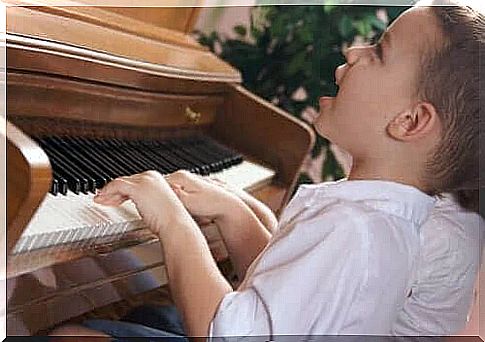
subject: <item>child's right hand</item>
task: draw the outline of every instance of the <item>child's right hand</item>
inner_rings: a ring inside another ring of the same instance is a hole
[[[164,177],[191,215],[198,217],[216,219],[230,214],[231,208],[243,202],[236,194],[215,183],[187,171],[181,170]]]

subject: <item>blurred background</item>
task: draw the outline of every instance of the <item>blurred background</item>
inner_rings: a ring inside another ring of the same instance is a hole
[[[206,46],[241,72],[244,86],[252,92],[280,107],[300,119],[310,124],[318,112],[318,98],[323,95],[334,96],[337,90],[334,77],[335,68],[344,62],[343,51],[350,46],[372,43],[398,15],[410,7],[403,6],[386,7],[357,5],[353,6],[339,6],[331,5],[309,6],[298,5],[286,6],[259,6],[255,0],[251,6],[239,7],[214,7],[201,9],[193,33],[200,43]],[[312,151],[307,158],[298,183],[313,183],[344,178],[352,162],[346,153],[319,136]]]

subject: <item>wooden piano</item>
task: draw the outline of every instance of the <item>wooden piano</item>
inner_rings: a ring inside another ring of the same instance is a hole
[[[62,7],[14,6],[7,8],[7,250],[7,335],[27,335],[41,333],[56,325],[95,310],[119,303],[130,306],[140,304],[140,295],[158,289],[167,282],[159,243],[144,227],[131,206],[111,211],[96,207],[91,201],[94,191],[115,176],[151,168],[167,173],[181,167],[205,174],[214,174],[248,191],[278,213],[291,195],[299,169],[314,140],[312,131],[291,116],[244,89],[239,72],[202,47],[188,33],[200,8],[154,8],[152,18],[159,18],[158,23],[141,21],[140,9],[101,8],[77,6]],[[216,258],[225,258],[216,227],[210,223],[203,228]],[[212,160],[218,156],[225,160]]]

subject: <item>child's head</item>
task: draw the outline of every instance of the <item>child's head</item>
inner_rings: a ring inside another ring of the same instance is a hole
[[[317,131],[353,155],[356,172],[370,177],[399,180],[419,187],[429,193],[436,193],[478,188],[479,134],[479,82],[484,70],[479,68],[479,48],[484,52],[485,23],[483,15],[466,7],[452,6],[434,6],[430,7],[415,7],[402,14],[384,33],[379,45],[350,48],[346,54],[347,63],[337,69],[336,76],[339,92],[336,98],[322,98],[320,115],[315,124]]]

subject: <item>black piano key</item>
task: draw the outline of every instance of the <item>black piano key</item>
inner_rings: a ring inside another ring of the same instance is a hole
[[[200,174],[203,175],[209,175],[211,171],[210,166],[205,162],[201,156],[196,155],[192,153],[187,149],[185,147],[181,142],[175,141],[173,141],[168,143],[172,145],[172,147],[174,152],[192,162],[198,167],[199,167],[201,171]]]
[[[89,158],[82,154],[78,148],[71,146],[67,143],[61,140],[57,137],[48,137],[46,140],[47,142],[52,144],[52,148],[60,152],[70,156],[77,164],[90,170],[92,175],[96,177],[97,188],[100,188],[108,182],[113,178],[102,168],[95,164],[92,159]]]
[[[206,137],[202,138],[204,140],[204,144],[208,150],[218,154],[219,155],[223,158],[227,158],[228,167],[229,166],[237,165],[243,161],[243,159],[242,155],[225,146],[222,145],[213,140]]]
[[[56,170],[53,170],[53,174],[58,183],[58,192],[62,194],[62,195],[66,195],[68,190],[67,181],[64,177],[60,176]]]
[[[185,162],[190,167],[189,170],[199,174],[204,175],[208,174],[208,168],[204,164],[199,161],[195,160],[189,156],[188,156],[182,151],[180,149],[174,142],[170,141],[164,141],[159,144],[171,155]]]
[[[69,189],[70,190],[76,194],[79,194],[81,191],[81,184],[80,180],[70,174],[63,166],[58,164],[53,160],[52,159],[51,163],[53,167],[59,174],[61,176],[67,181],[67,185]]]
[[[209,165],[210,171],[211,173],[221,171],[224,167],[223,161],[220,157],[210,153],[205,145],[200,143],[201,142],[191,139],[185,139],[182,143],[186,151],[192,155],[197,155],[205,164]]]
[[[163,141],[152,141],[153,146],[152,150],[161,158],[165,161],[175,166],[177,170],[183,169],[198,173],[200,169],[192,163],[190,163],[185,160],[180,158],[176,155],[172,153]]]
[[[129,143],[133,148],[137,155],[140,160],[145,160],[149,164],[151,168],[156,170],[164,174],[169,173],[172,168],[167,168],[167,166],[161,158],[148,146],[141,141],[133,141]]]
[[[55,196],[57,196],[58,192],[58,183],[57,179],[56,179],[53,177],[51,185],[50,193],[54,195]]]
[[[91,162],[93,161],[81,157],[76,153],[72,153],[67,157],[63,150],[57,146],[53,144],[48,143],[42,139],[38,139],[39,143],[45,148],[43,149],[48,149],[51,153],[56,154],[62,158],[71,160],[75,165],[84,170],[96,181],[96,188],[100,188],[102,187],[111,180],[111,177],[104,172]]]
[[[140,153],[134,146],[132,141],[123,141],[116,139],[110,139],[110,141],[105,142],[118,150],[115,150],[125,162],[130,165],[133,165],[135,169],[135,173],[137,173],[153,169],[155,168],[155,164],[149,159],[144,158]]]
[[[106,162],[112,170],[119,174],[119,176],[127,176],[132,175],[134,171],[130,169],[130,167],[126,165],[126,162],[113,151],[109,151],[103,143],[101,139],[97,139],[77,138],[94,151],[92,152],[98,154],[102,158],[104,158]]]
[[[194,168],[192,165],[182,160],[177,157],[172,155],[162,147],[156,142],[152,141],[149,145],[150,150],[165,164],[166,164],[168,169],[170,170],[169,173],[182,169],[190,170]]]
[[[177,171],[185,166],[167,158],[166,154],[160,152],[159,148],[154,144],[150,142],[146,141],[140,141],[139,149],[141,149],[143,153],[151,158],[158,166],[164,173],[168,174]]]
[[[50,145],[38,140],[39,144],[44,148],[49,158],[57,159],[57,163],[62,165],[75,176],[80,179],[81,191],[85,193],[89,192],[96,193],[96,180],[88,173],[83,165],[76,165],[73,159],[59,151],[54,148]]]
[[[176,171],[182,168],[179,164],[172,160],[170,160],[161,152],[157,146],[153,141],[146,140],[141,142],[144,148],[149,151],[149,152],[153,157],[154,162],[158,164],[161,169],[162,169],[164,174],[168,174]]]
[[[112,139],[100,139],[96,140],[96,144],[101,148],[108,154],[117,160],[118,164],[124,171],[128,175],[135,174],[147,170],[145,166],[141,163],[137,163],[133,156],[127,151],[125,146],[121,146],[116,144]]]
[[[234,164],[233,160],[236,154],[229,150],[223,150],[216,145],[212,143],[210,139],[198,137],[196,141],[196,146],[203,146],[205,152],[211,155],[220,160],[221,160],[222,168],[228,168]]]
[[[88,158],[92,158],[99,166],[103,166],[108,173],[112,178],[115,178],[128,175],[128,173],[120,168],[117,164],[117,161],[100,148],[98,148],[94,141],[79,137],[73,137],[71,140],[74,146],[78,147],[83,154]]]
[[[180,143],[184,146],[184,149],[188,154],[196,156],[200,160],[208,166],[211,172],[216,172],[222,170],[223,166],[222,160],[218,157],[212,155],[206,151],[206,147],[198,141],[194,141],[192,137],[187,139],[183,139],[185,140]]]
[[[200,136],[196,139],[199,139],[204,145],[208,146],[211,150],[216,152],[222,155],[233,156],[239,155],[239,153],[228,147],[219,143],[216,141],[208,137],[204,136]]]
[[[170,161],[166,159],[161,155],[158,152],[156,148],[153,144],[149,144],[148,142],[144,142],[145,147],[153,157],[154,162],[156,163],[163,174],[169,174],[176,171],[180,169],[177,165],[173,165]]]
[[[67,193],[67,187],[76,193],[89,191],[94,192],[96,188],[102,187],[113,178],[125,175],[129,175],[151,169],[157,170],[163,174],[170,173],[180,169],[184,169],[204,175],[219,171],[243,161],[241,155],[209,138],[202,136],[195,136],[170,140],[126,140],[111,138],[104,138],[64,137],[53,136],[41,139],[49,158],[55,159],[56,185],[51,185],[51,193],[57,193]]]
[[[180,160],[175,159],[166,152],[168,151],[162,152],[153,141],[134,140],[130,141],[120,142],[126,152],[134,156],[137,162],[144,165],[144,170],[151,169],[157,170],[163,174],[167,174],[183,168],[192,168],[192,165],[189,165]]]

